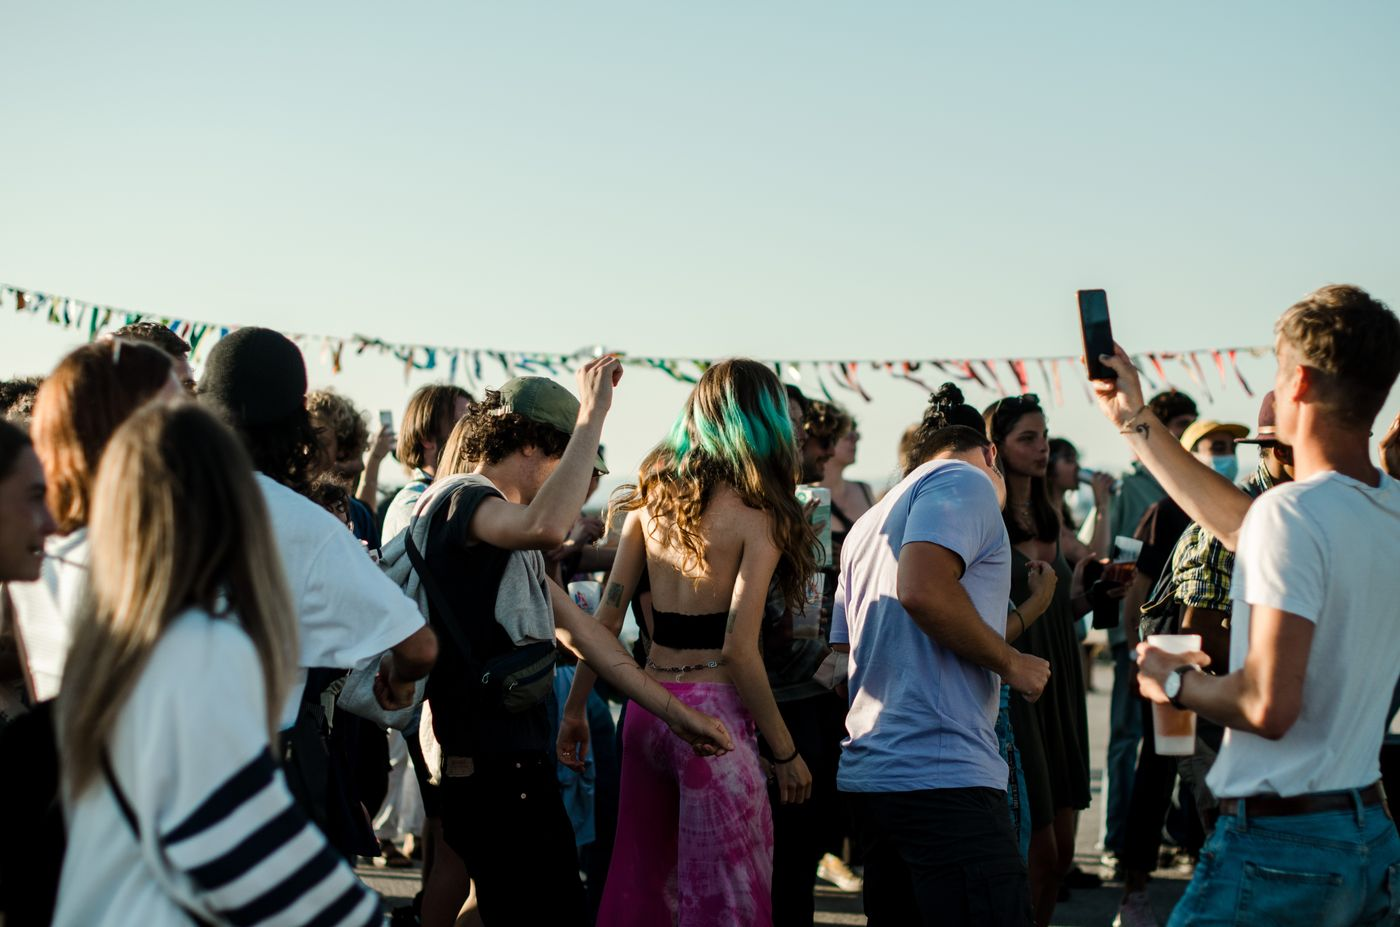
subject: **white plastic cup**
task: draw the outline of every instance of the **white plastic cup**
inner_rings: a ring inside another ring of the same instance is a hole
[[[1193,711],[1176,709],[1173,705],[1153,702],[1154,744],[1157,754],[1165,756],[1189,756],[1195,753],[1195,737],[1196,715]],[[1202,637],[1195,634],[1175,634],[1171,635],[1149,635],[1146,641],[1148,645],[1172,654],[1182,654],[1202,650]]]
[[[596,613],[601,600],[602,584],[596,581],[576,581],[568,584],[567,589],[569,593],[579,607],[590,615]]]

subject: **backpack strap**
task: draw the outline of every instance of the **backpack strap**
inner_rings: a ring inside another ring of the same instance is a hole
[[[455,644],[473,676],[480,677],[485,668],[474,658],[470,641],[456,620],[451,605],[411,536],[405,535],[405,550],[421,583],[428,595],[430,603],[440,616],[436,625],[445,629]]]
[[[141,844],[141,832],[137,818],[124,791],[118,781],[112,766],[108,749],[105,744],[101,750],[100,763],[103,774],[121,813],[133,835],[139,848]],[[172,893],[168,893],[170,898],[192,922],[200,927],[216,927],[213,923],[189,907],[180,899]]]
[[[1144,639],[1148,634],[1179,633],[1181,616],[1176,597],[1177,585],[1173,566],[1177,550],[1186,539],[1184,533],[1174,546],[1173,552],[1147,599],[1140,608],[1139,623],[1139,635]]]

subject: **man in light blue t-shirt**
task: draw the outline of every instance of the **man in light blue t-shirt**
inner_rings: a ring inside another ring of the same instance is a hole
[[[850,710],[837,783],[856,809],[866,852],[865,906],[871,927],[893,924],[1030,924],[1031,914],[1025,867],[1012,833],[1005,795],[1008,772],[994,732],[1001,678],[1027,698],[1038,698],[1050,674],[1048,662],[1013,649],[1004,638],[1011,577],[1011,549],[1001,515],[1006,486],[995,466],[995,451],[984,435],[965,426],[940,427],[919,442],[929,457],[853,527],[844,544],[830,640],[850,647]]]

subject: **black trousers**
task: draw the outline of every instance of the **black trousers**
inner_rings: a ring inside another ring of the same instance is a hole
[[[1176,757],[1164,757],[1156,752],[1153,731],[1152,702],[1139,696],[1134,697],[1142,716],[1143,738],[1133,780],[1132,797],[1126,821],[1120,859],[1124,869],[1152,873],[1157,867],[1164,823],[1172,804],[1172,796],[1177,773]]]
[[[776,783],[770,783],[769,795],[774,827],[774,868],[771,894],[774,927],[812,927],[814,920],[814,892],[817,865],[823,855],[836,849],[846,828],[846,815],[835,782],[845,728],[846,700],[831,692],[803,699],[778,703],[779,711],[813,779],[811,799],[801,804],[780,804]]]
[[[954,788],[888,793],[846,793],[859,822],[858,834],[865,848],[864,905],[869,927],[906,927],[910,925],[968,925],[974,927],[1027,927],[1033,922],[1026,869],[1014,837],[1004,791],[987,788]]]
[[[1164,823],[1169,834],[1184,848],[1199,852],[1208,833],[1213,830],[1217,812],[1214,799],[1205,785],[1204,778],[1223,740],[1223,729],[1204,719],[1197,717],[1197,752],[1189,767],[1178,756],[1164,757],[1156,753],[1153,736],[1152,702],[1139,697],[1144,735],[1136,770],[1120,860],[1124,868],[1150,873],[1156,869],[1163,839]],[[1182,788],[1175,789],[1179,777]]]
[[[554,927],[578,927],[587,923],[573,829],[562,803],[553,758],[538,756],[476,758],[471,776],[443,777],[440,794],[445,841],[463,860],[476,886],[479,912],[486,927],[538,924]]]

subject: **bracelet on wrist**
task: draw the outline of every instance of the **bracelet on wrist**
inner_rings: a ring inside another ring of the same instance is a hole
[[[1135,423],[1142,414],[1150,410],[1150,405],[1143,405],[1126,420],[1120,428],[1120,433],[1125,435],[1137,433],[1138,427]]]
[[[793,752],[786,758],[775,758],[771,761],[773,765],[783,765],[791,762],[799,756],[800,751],[795,746]]]

